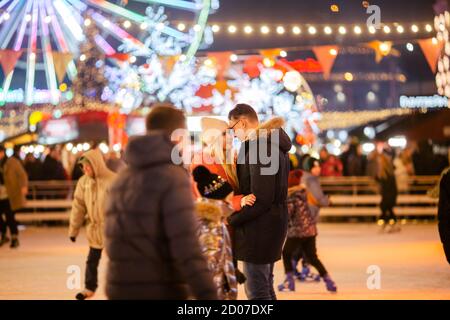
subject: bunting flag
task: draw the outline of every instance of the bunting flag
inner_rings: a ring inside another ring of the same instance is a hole
[[[420,46],[429,65],[434,74],[436,71],[437,63],[444,45],[444,41],[438,41],[435,39],[429,38],[431,39],[426,39],[418,40],[419,46]]]
[[[385,42],[379,41],[372,41],[367,44],[368,47],[372,48],[375,52],[375,61],[378,63],[385,57],[392,53],[393,53],[398,56],[398,51],[392,49],[392,42],[390,41],[383,41]]]
[[[14,69],[16,64],[22,53],[22,50],[17,51],[5,49],[6,50],[0,50],[0,63],[4,72],[5,76],[9,75],[12,70]]]
[[[120,53],[116,52],[108,56],[108,58],[111,58],[117,60],[119,62],[124,62],[128,61],[130,57],[129,54],[124,53]]]
[[[232,54],[232,52],[211,52],[207,54],[208,58],[212,60],[214,65],[216,66],[217,72],[217,79],[221,81],[224,77],[230,66],[231,62],[230,57]]]
[[[66,72],[68,63],[73,59],[73,55],[71,53],[65,52],[53,52],[52,55],[53,55],[53,59],[55,71],[59,83],[62,83],[64,79]]]
[[[339,50],[339,46],[329,45],[327,46],[321,46],[313,47],[312,50],[321,66],[323,71],[323,76],[325,80],[328,80],[333,66]]]

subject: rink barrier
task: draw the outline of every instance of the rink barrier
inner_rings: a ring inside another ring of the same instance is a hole
[[[320,213],[321,217],[375,217],[379,215],[378,205],[381,200],[376,181],[370,177],[321,177],[321,184],[324,192],[330,196],[331,206],[322,209]],[[76,183],[71,181],[34,181],[29,183],[29,191],[27,205],[25,211],[17,213],[17,219],[21,222],[69,221],[72,198]],[[433,188],[438,182],[439,176],[416,176],[408,178],[408,189],[399,194],[395,211],[398,216],[409,217],[426,216],[435,218],[437,214],[437,204],[438,200],[427,195],[427,191]]]

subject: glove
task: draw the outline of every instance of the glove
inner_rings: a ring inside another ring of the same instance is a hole
[[[76,241],[76,237],[70,237],[70,240],[75,243]]]

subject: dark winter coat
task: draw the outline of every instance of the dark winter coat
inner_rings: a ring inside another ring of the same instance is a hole
[[[317,224],[316,217],[312,213],[308,205],[306,189],[302,186],[297,186],[289,189],[287,201],[289,218],[287,238],[300,238],[313,237],[317,235]]]
[[[442,176],[440,183],[439,202],[438,210],[439,232],[441,240],[444,246],[445,253],[448,261],[450,264],[450,170]]]
[[[394,175],[389,175],[384,179],[376,179],[379,184],[380,188],[380,192],[382,199],[380,205],[381,209],[390,209],[396,206],[398,191],[397,186],[396,179]]]
[[[127,147],[125,158],[129,167],[120,172],[112,187],[106,209],[105,228],[105,248],[109,258],[107,273],[106,295],[111,299],[187,299],[189,294],[198,299],[217,299],[217,292],[212,277],[200,247],[197,235],[197,221],[195,217],[190,181],[187,171],[182,167],[172,163],[171,154],[174,146],[167,135],[156,132],[148,135],[131,139]]]
[[[67,180],[67,177],[63,166],[61,162],[55,159],[49,155],[47,155],[43,163],[42,170],[42,176],[43,180]]]
[[[238,260],[256,264],[266,264],[273,263],[280,259],[283,245],[286,237],[288,220],[287,206],[286,202],[288,185],[289,163],[288,152],[292,146],[289,137],[281,127],[284,122],[279,118],[275,118],[261,126],[260,129],[272,130],[272,134],[264,137],[257,133],[255,138],[251,138],[243,144],[238,156],[237,171],[240,194],[246,195],[253,194],[257,197],[254,206],[246,206],[229,218],[229,222],[234,229],[233,245],[235,256]],[[265,150],[270,151],[272,145],[278,154],[276,158],[278,162],[276,169],[276,174],[262,174],[261,170],[269,167],[274,162],[264,165],[259,156],[256,162],[250,160],[255,156],[250,156],[250,150],[265,145]],[[279,140],[273,139],[275,131],[279,133]]]

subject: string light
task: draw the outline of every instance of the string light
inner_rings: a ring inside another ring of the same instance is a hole
[[[268,34],[270,31],[269,27],[264,25],[264,26],[261,27],[261,33],[264,34]]]
[[[287,52],[283,50],[281,50],[280,53],[280,57],[284,58],[287,57]]]
[[[230,55],[230,59],[232,62],[236,62],[238,60],[238,56],[236,54],[232,54]]]
[[[129,62],[131,63],[135,63],[137,59],[136,56],[132,56],[129,58]]]
[[[346,35],[351,33],[355,35],[360,35],[364,34],[364,31],[372,35],[377,33],[377,29],[373,26],[369,26],[365,30],[359,25],[342,25],[336,26],[326,25],[320,28],[313,25],[305,26],[305,30],[311,35],[320,34],[320,30],[325,35],[330,35],[336,32],[342,35]],[[282,25],[262,25],[259,29],[260,33],[265,35],[273,31],[280,35],[286,34],[288,30],[293,34],[298,35],[302,33],[302,26],[295,25],[288,28]],[[401,25],[393,22],[391,25],[384,25],[381,30],[386,34],[390,34],[394,31],[399,34],[403,34],[407,29],[414,33],[421,31],[418,24],[412,24],[409,26]],[[253,34],[256,29],[252,26],[248,24],[241,27],[233,24],[226,26],[222,26],[230,33],[234,33],[241,32],[245,34]],[[212,32],[216,33],[221,30],[221,26],[218,23],[211,26]],[[188,27],[183,23],[179,23],[176,28],[180,31],[185,31]],[[423,31],[430,32],[434,30],[431,24],[425,24]],[[196,32],[200,32],[202,28],[196,24],[193,28]],[[145,29],[149,26],[145,23],[141,23],[141,29]],[[127,21],[122,24],[127,27],[129,27],[131,22]]]
[[[336,49],[332,48],[333,49],[330,49],[329,53],[334,56],[336,56],[338,53]]]
[[[437,45],[438,43],[438,41],[436,37],[433,37],[432,39],[432,43],[433,45]]]
[[[228,32],[233,34],[236,33],[237,29],[236,26],[232,25],[231,24],[228,28]]]
[[[251,34],[253,32],[253,28],[250,26],[245,26],[244,28],[244,32],[247,34]]]
[[[312,35],[316,34],[317,30],[314,26],[310,26],[308,29],[308,32]]]
[[[177,27],[178,30],[180,31],[184,31],[186,29],[186,25],[183,23],[179,23]]]
[[[92,21],[88,18],[84,20],[84,25],[86,26],[90,26],[91,22]]]
[[[140,28],[142,30],[146,30],[148,26],[148,24],[144,22],[145,23],[141,23]]]
[[[131,27],[131,22],[129,20],[125,20],[127,21],[124,21],[123,25],[125,29],[127,29]]]
[[[285,32],[285,31],[284,27],[280,26],[278,26],[276,30],[278,34],[284,34]]]
[[[28,15],[25,15],[25,20],[26,22],[30,22],[32,18],[30,14],[26,14]]]
[[[211,28],[214,33],[216,33],[220,31],[220,26],[216,25],[213,25],[212,28]]]

